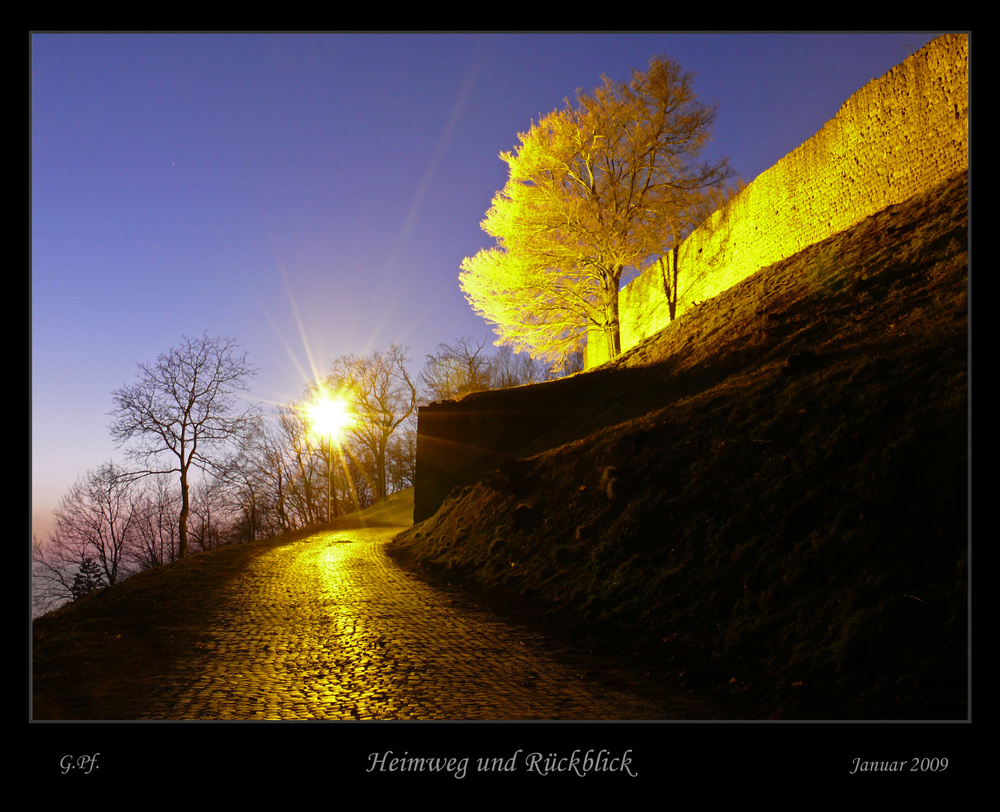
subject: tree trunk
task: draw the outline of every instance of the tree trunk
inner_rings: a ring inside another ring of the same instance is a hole
[[[285,495],[283,477],[283,471],[280,464],[277,469],[277,475],[278,479],[277,486],[278,510],[278,514],[281,532],[288,531],[288,525],[285,502]]]
[[[673,256],[673,268],[671,274],[669,255],[665,263],[663,256],[661,256],[658,261],[660,266],[664,292],[668,305],[669,318],[671,322],[676,318],[677,297],[678,263],[679,246],[676,242],[671,252]]]
[[[604,304],[605,318],[604,330],[607,341],[609,358],[616,358],[621,352],[621,346],[619,312],[618,280],[620,276],[620,272],[607,283],[603,292],[605,300]]]
[[[608,358],[614,358],[621,353],[620,340],[620,334],[616,325],[613,327],[609,325],[605,329],[605,335],[607,340]]]
[[[183,559],[187,554],[187,527],[190,510],[189,492],[186,472],[182,470],[181,477],[181,508],[179,516],[178,525],[179,536],[178,539],[178,559]]]
[[[383,437],[379,443],[377,451],[376,469],[375,474],[376,479],[375,488],[375,501],[380,502],[386,498],[386,467],[387,447],[388,437]]]

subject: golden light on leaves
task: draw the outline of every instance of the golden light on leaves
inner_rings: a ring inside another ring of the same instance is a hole
[[[716,107],[697,102],[689,76],[677,63],[664,57],[652,59],[648,72],[634,71],[631,80],[622,83],[602,77],[602,84],[591,94],[578,92],[577,104],[551,112],[519,137],[517,150],[500,154],[511,170],[507,184],[494,197],[481,227],[497,244],[463,260],[459,280],[464,295],[477,314],[492,325],[500,343],[560,365],[581,346],[589,328],[603,333],[609,358],[621,352],[618,294],[625,270],[640,272],[681,242],[699,219],[707,191],[720,185],[732,174],[726,159],[701,163],[696,159],[709,138]]]

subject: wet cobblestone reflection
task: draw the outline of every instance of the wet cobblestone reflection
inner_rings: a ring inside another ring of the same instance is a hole
[[[483,613],[472,611],[397,568],[384,554],[384,545],[398,529],[365,529],[322,533],[263,553],[221,599],[227,611],[197,646],[197,653],[179,672],[164,677],[148,719],[279,720],[423,719],[432,720],[563,719],[653,719],[714,718],[706,709],[684,697],[651,700],[589,680],[575,667],[544,652],[544,640]]]

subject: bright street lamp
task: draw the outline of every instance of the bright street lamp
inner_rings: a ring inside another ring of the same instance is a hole
[[[305,409],[305,415],[310,427],[310,432],[315,436],[328,439],[328,491],[327,522],[331,523],[332,483],[332,448],[334,439],[339,437],[344,430],[352,424],[353,418],[348,401],[341,396],[332,396],[322,391]]]

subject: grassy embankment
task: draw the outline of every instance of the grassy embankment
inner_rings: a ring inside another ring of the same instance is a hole
[[[968,412],[967,185],[964,176],[782,261],[683,315],[672,326],[603,368],[546,386],[554,417],[527,426],[510,459],[482,481],[451,495],[436,515],[399,536],[391,547],[398,560],[488,600],[497,609],[536,623],[661,678],[738,699],[761,718],[914,719],[965,718],[967,679]],[[516,391],[484,394],[479,409],[515,405]]]

